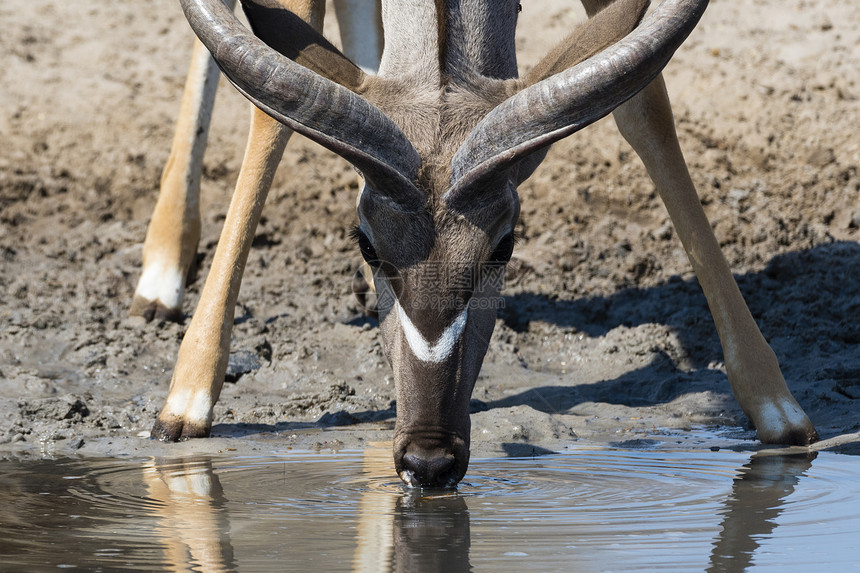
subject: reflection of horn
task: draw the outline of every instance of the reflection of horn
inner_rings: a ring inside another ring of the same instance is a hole
[[[772,533],[776,526],[776,518],[782,512],[784,500],[794,491],[802,475],[810,468],[816,453],[803,453],[791,455],[770,453],[763,451],[754,455],[735,478],[731,494],[725,503],[724,518],[721,525],[722,530],[712,552],[711,567],[706,571],[743,571],[750,565],[754,552],[759,546],[759,539]]]
[[[392,515],[395,507],[396,496],[370,490],[363,494],[359,503],[359,518],[357,536],[358,545],[353,558],[353,571],[357,573],[374,573],[380,571],[390,570],[394,555]],[[369,477],[391,475],[392,442],[372,442],[363,452],[362,468],[363,474]]]
[[[225,499],[219,480],[212,469],[211,460],[199,458],[165,462],[154,459],[144,466],[144,477],[148,487],[150,497],[158,502],[156,514],[160,521],[161,534],[159,538],[165,543],[165,556],[171,570],[186,571],[191,568],[208,572],[234,571],[233,550],[229,538],[229,523],[225,513],[222,509]]]

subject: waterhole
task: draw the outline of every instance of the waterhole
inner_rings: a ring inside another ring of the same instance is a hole
[[[654,450],[580,449],[568,453],[529,458],[475,459],[457,491],[416,491],[405,488],[393,474],[389,449],[370,449],[363,452],[290,454],[270,457],[204,457],[176,459],[0,461],[0,571],[78,570],[315,571],[738,571],[749,570],[804,571],[850,571],[860,567],[860,457],[830,453],[792,456],[730,451],[664,452]]]

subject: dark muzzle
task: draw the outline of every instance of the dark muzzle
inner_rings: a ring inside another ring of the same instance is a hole
[[[468,442],[459,437],[451,434],[429,436],[412,434],[406,434],[399,440],[395,440],[394,458],[396,471],[404,483],[413,487],[436,488],[453,488],[463,477],[468,466],[469,456]]]

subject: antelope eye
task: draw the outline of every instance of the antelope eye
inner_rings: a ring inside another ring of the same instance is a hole
[[[375,265],[379,263],[377,254],[369,238],[356,226],[352,231],[352,237],[358,244],[362,256],[367,263],[371,265]]]
[[[490,257],[490,262],[505,264],[511,259],[515,242],[514,234],[512,232],[507,234],[503,237]]]
[[[378,257],[374,248],[369,239],[363,234],[361,234],[358,241],[360,250],[362,255],[366,262],[370,264],[378,262]]]

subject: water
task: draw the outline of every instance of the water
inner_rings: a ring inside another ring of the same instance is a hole
[[[301,454],[264,458],[221,457],[185,459],[0,461],[0,571],[83,570],[313,571],[667,571],[860,571],[860,457],[828,453],[792,457],[732,452],[580,449],[570,453],[523,459],[475,459],[457,492],[416,492],[406,489],[392,473],[389,450],[333,454]]]

